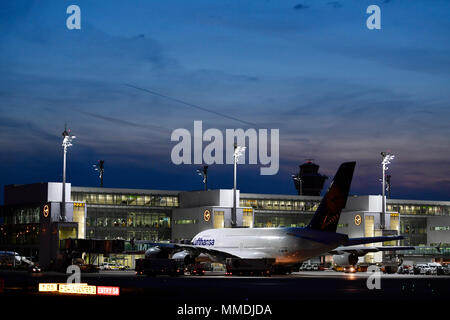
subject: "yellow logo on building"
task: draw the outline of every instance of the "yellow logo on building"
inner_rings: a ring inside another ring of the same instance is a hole
[[[49,206],[47,205],[45,205],[43,209],[43,215],[46,219],[48,217],[49,213]]]
[[[359,226],[362,222],[362,219],[361,214],[360,216],[359,214],[355,216],[354,221],[355,225]]]
[[[204,220],[207,222],[210,220],[211,216],[211,214],[209,210],[205,210],[203,216],[204,216]]]
[[[391,213],[390,216],[393,217],[399,217],[399,213]]]

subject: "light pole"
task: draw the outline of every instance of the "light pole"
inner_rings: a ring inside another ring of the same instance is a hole
[[[103,183],[104,167],[104,160],[98,160],[98,164],[94,165],[93,164],[94,170],[99,172],[100,183],[100,187],[103,187]]]
[[[293,180],[299,183],[299,187],[298,194],[301,195],[302,195],[303,191],[302,193],[302,185],[303,181],[301,177],[298,175],[292,175]]]
[[[387,152],[381,152],[382,160],[382,210],[380,222],[380,227],[381,229],[385,229],[385,223],[386,203],[385,192],[386,188],[385,183],[386,185],[386,172],[389,168],[386,166],[391,163],[390,161],[394,159],[394,155]]]
[[[197,171],[198,175],[202,176],[204,185],[205,187],[205,191],[207,191],[207,184],[208,170],[208,166],[206,165],[204,165],[202,169],[197,169]]]
[[[234,155],[233,153],[234,161],[234,177],[233,198],[233,202],[232,219],[231,223],[232,227],[236,227],[237,225],[236,202],[236,195],[237,175],[237,163],[239,158],[245,151],[246,147],[241,146],[237,146],[237,142],[234,145]]]
[[[66,221],[66,203],[65,195],[66,173],[66,159],[67,149],[72,146],[72,140],[76,138],[75,136],[71,136],[70,133],[70,128],[68,132],[66,126],[65,129],[62,134],[63,138],[63,144],[62,142],[63,152],[63,176],[62,197],[62,205],[61,210],[60,221]]]
[[[388,193],[387,197],[389,198],[387,199],[391,199],[391,175],[386,175],[386,185],[387,183],[386,189]]]

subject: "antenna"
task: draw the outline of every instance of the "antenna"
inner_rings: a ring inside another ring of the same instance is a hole
[[[103,183],[104,169],[104,160],[99,160],[98,159],[97,164],[93,165],[95,172],[96,170],[99,174],[100,182],[100,187],[103,187]]]

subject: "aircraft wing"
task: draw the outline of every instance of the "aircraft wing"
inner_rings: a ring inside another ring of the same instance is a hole
[[[211,249],[203,247],[192,245],[182,244],[178,244],[179,247],[187,251],[189,251],[195,254],[196,255],[201,254],[201,253],[213,256],[224,260],[227,258],[237,258],[239,257],[226,252],[214,249]]]
[[[343,245],[346,246],[351,246],[365,244],[372,243],[385,242],[390,241],[401,240],[405,238],[402,236],[379,236],[377,237],[371,237],[353,238],[349,238],[347,242]]]
[[[331,251],[329,251],[330,254],[337,255],[345,253],[352,253],[361,256],[371,252],[388,251],[412,250],[416,249],[414,248],[416,247],[406,246],[380,246],[376,247],[376,246],[371,247],[363,246],[353,246],[351,247],[339,247]]]
[[[167,243],[158,243],[147,241],[136,241],[136,243],[143,244],[147,244],[153,247],[158,247],[171,253],[174,253],[178,251],[184,250],[188,251],[194,255],[194,256],[198,256],[200,254],[205,254],[216,257],[220,260],[224,260],[227,258],[238,258],[237,256],[230,254],[226,252],[214,249],[210,249],[202,246],[198,246],[189,244]]]

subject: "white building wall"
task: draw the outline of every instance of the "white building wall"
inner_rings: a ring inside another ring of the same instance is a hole
[[[47,201],[50,202],[61,202],[62,200],[62,183],[49,182],[48,185]],[[66,183],[65,194],[65,201],[69,203],[71,196],[71,183]]]

